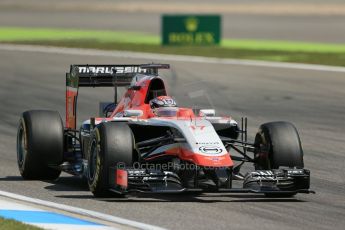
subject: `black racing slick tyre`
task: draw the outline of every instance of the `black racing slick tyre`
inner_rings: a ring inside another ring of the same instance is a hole
[[[257,134],[256,134],[254,146],[255,146],[255,169],[269,170],[270,169],[278,169],[279,167],[302,168],[304,167],[303,156],[303,152],[300,139],[297,130],[294,125],[288,122],[270,122],[261,125]]]
[[[88,150],[88,170],[87,177],[90,191],[92,192],[95,197],[107,197],[116,195],[109,192],[109,168],[117,166],[132,166],[134,157],[134,138],[131,130],[127,123],[121,122],[108,122],[106,123],[102,123],[93,130],[91,139]]]
[[[25,111],[21,117],[19,123],[17,135],[17,161],[20,173],[23,178],[29,180],[54,180],[58,178],[62,170],[57,169],[57,166],[61,164],[63,160],[63,132],[64,132],[62,120],[58,112],[54,111],[40,110]]]

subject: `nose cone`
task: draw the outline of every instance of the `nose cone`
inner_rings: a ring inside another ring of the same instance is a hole
[[[220,156],[204,155],[198,154],[200,153],[190,151],[186,149],[182,149],[181,153],[182,151],[181,157],[182,159],[190,161],[199,166],[212,167],[231,167],[234,165],[228,153]]]

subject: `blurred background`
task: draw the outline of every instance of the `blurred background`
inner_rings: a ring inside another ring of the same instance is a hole
[[[220,13],[223,17],[223,38],[286,40],[316,42],[345,43],[345,31],[344,27],[345,15],[345,3],[341,0],[291,0],[287,1],[281,0],[216,0],[212,1],[202,0],[177,0],[173,1],[151,0],[142,1],[138,0],[99,0],[95,1],[89,0],[0,0],[0,26],[36,27],[57,28],[87,29],[108,30],[143,32],[154,35],[160,35],[160,14],[165,13]]]
[[[327,1],[317,0],[292,0],[288,1],[278,0],[216,0],[211,2],[204,0],[169,1],[149,0],[144,1],[134,0],[123,1],[111,0],[101,0],[97,1],[87,0],[60,1],[46,0],[1,0],[0,5],[0,41],[10,43],[43,44],[47,45],[104,49],[127,50],[147,52],[219,57],[319,64],[345,66],[345,32],[344,28],[345,14],[345,3],[340,0],[331,0]],[[214,14],[221,16],[221,41],[220,46],[210,47],[184,47],[160,46],[162,34],[162,15],[174,15]]]
[[[345,15],[345,3],[341,0],[288,0],[216,0],[212,1],[202,0],[183,0],[170,1],[148,0],[144,1],[138,0],[100,0],[96,1],[86,0],[62,0],[58,1],[50,0],[0,0],[0,26],[41,27],[84,29],[112,30],[145,32],[156,35],[160,35],[160,14],[165,13],[220,13],[223,17],[223,38],[265,39],[306,41],[338,43],[345,43],[345,31],[344,27]]]

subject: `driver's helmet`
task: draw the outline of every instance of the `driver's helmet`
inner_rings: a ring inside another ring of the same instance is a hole
[[[175,101],[172,97],[168,96],[159,96],[149,101],[150,106],[153,111],[154,114],[158,116],[166,116],[170,117],[172,116],[176,116],[178,110],[177,105]]]

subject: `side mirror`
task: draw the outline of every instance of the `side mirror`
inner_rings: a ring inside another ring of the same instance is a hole
[[[134,86],[130,86],[129,89],[134,90],[140,90],[141,88],[141,86],[133,85]]]
[[[214,117],[215,115],[215,110],[213,109],[201,109],[199,112],[199,116],[204,117]]]
[[[141,110],[125,110],[123,116],[126,117],[139,117],[143,115],[143,111]]]
[[[113,102],[100,102],[99,105],[99,117],[109,117],[112,113],[116,107],[117,104]]]

